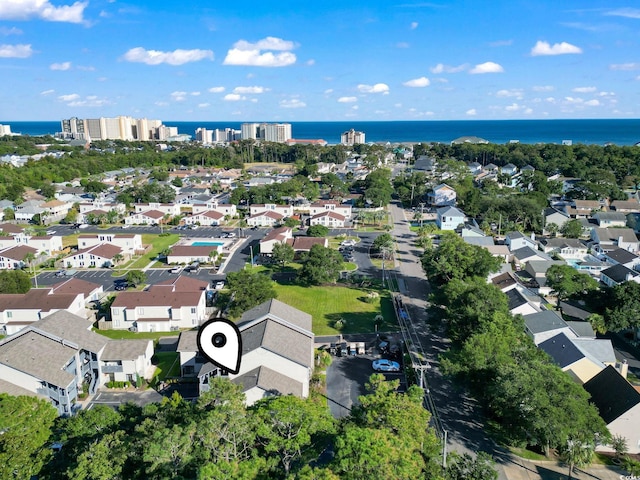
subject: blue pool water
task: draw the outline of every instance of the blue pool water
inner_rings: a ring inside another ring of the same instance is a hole
[[[195,246],[209,246],[214,247],[223,246],[225,242],[218,242],[200,241],[196,241],[198,242],[194,242],[190,245]]]

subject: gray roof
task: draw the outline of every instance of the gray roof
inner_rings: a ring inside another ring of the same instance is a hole
[[[517,259],[522,260],[535,256],[540,258],[540,261],[552,261],[551,257],[545,253],[534,249],[528,246],[526,246],[515,250],[511,252]]]
[[[570,303],[566,301],[560,301],[560,309],[563,315],[578,319],[583,320],[582,322],[575,322],[578,323],[586,323],[587,325],[591,325],[589,323],[584,321],[585,320],[593,313],[583,308],[579,305],[575,305]]]
[[[595,338],[596,335],[590,323],[585,321],[565,321],[571,329],[578,337]]]
[[[101,360],[106,361],[131,360],[135,360],[144,355],[148,348],[149,344],[153,340],[134,339],[122,340],[109,340],[101,356]]]
[[[555,237],[556,238],[550,238],[542,243],[547,247],[557,249],[561,249],[565,247],[576,248],[587,250],[587,246],[579,239]]]
[[[197,336],[198,332],[195,330],[188,330],[180,333],[177,348],[177,352],[194,352],[198,351],[197,340]]]
[[[584,353],[577,347],[573,343],[564,333],[560,333],[539,344],[538,347],[547,353],[560,368],[564,368],[580,360],[585,357]]]
[[[627,275],[631,278],[638,276],[638,272],[632,270],[625,266],[621,264],[616,264],[602,271],[601,274],[606,276],[612,280],[617,283],[621,283],[627,281]]]
[[[238,322],[238,325],[242,331],[242,326],[253,321],[263,318],[268,315],[271,317],[279,319],[289,323],[308,332],[312,332],[312,316],[302,311],[288,305],[276,299],[271,299],[247,311],[243,314]]]
[[[620,221],[626,223],[627,219],[625,214],[620,212],[603,212],[601,211],[594,214],[593,217],[600,220],[615,221]]]
[[[534,334],[555,330],[568,327],[565,321],[556,313],[550,310],[546,310],[544,311],[523,316],[527,329]]]
[[[13,396],[31,396],[40,397],[32,391],[26,389],[7,381],[0,379],[0,393],[4,393]]]
[[[606,256],[617,263],[624,264],[631,262],[638,259],[638,255],[637,255],[626,250],[621,248],[617,248],[607,252]]]
[[[470,236],[463,236],[462,238],[464,242],[470,245],[481,246],[481,247],[490,246],[494,246],[495,244],[493,237],[487,236],[478,237]]]
[[[589,357],[604,364],[612,364],[616,363],[616,356],[610,339],[574,339],[573,341],[575,345]]]
[[[259,348],[263,348],[276,354],[300,364],[312,368],[313,366],[313,352],[314,342],[313,335],[309,336],[290,326],[266,318],[256,323],[251,323],[240,326],[242,339],[243,355]]]
[[[639,242],[634,232],[631,228],[604,228],[594,227],[594,229],[598,239],[602,242],[603,241],[612,241],[616,242],[619,240],[620,236],[624,242],[630,242],[628,243]]]
[[[465,213],[458,209],[458,208],[451,206],[446,206],[440,208],[436,210],[437,215],[441,216],[448,215],[446,216],[459,217],[465,217]]]
[[[556,265],[566,265],[566,262],[560,261],[551,260],[549,261],[527,261],[527,268],[529,268],[535,273],[545,273],[551,266]]]
[[[22,333],[6,338],[0,345],[0,363],[9,367],[50,383],[57,386],[66,388],[75,379],[74,375],[62,370],[75,356],[78,350],[51,338],[42,332],[27,329]]]
[[[505,293],[508,299],[508,306],[509,310],[512,310],[528,303],[528,301],[522,293],[516,288],[510,290]]]
[[[250,390],[251,388],[258,387],[273,394],[286,395],[292,394],[298,396],[302,396],[303,392],[303,384],[300,382],[269,368],[264,366],[260,366],[233,379],[232,382],[241,386],[244,392]]]
[[[60,310],[35,323],[34,328],[38,329],[77,344],[81,349],[96,353],[100,352],[109,341],[109,339],[88,329],[91,327],[91,322],[83,318],[73,314],[65,310]]]

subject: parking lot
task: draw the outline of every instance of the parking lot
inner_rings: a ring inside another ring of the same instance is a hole
[[[358,397],[367,393],[365,386],[372,374],[376,373],[372,367],[372,361],[382,357],[378,354],[367,354],[351,356],[334,357],[331,365],[327,368],[326,379],[326,395],[331,412],[334,418],[341,418],[349,415],[353,406],[359,404]],[[406,390],[406,379],[403,371],[395,373],[387,372],[383,373],[387,380],[400,380],[400,391]]]

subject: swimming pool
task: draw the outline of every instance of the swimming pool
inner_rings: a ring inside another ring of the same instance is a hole
[[[218,247],[222,246],[226,243],[222,242],[214,242],[202,241],[192,242],[191,246],[201,246]]]

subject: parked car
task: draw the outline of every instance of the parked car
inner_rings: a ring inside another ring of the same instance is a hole
[[[56,278],[57,277],[64,277],[66,275],[66,271],[64,270],[60,270],[55,273]]]
[[[236,236],[237,235],[233,232],[228,232],[226,236],[228,238],[235,238]]]
[[[217,281],[214,286],[215,291],[216,290],[220,290],[224,288],[225,284],[225,282],[221,280],[222,281]]]
[[[178,274],[182,271],[182,267],[181,266],[177,266],[170,269],[169,272],[173,274]]]
[[[127,289],[129,285],[126,283],[119,283],[115,285],[114,288],[117,291],[123,291]]]
[[[398,362],[393,361],[386,359],[379,359],[372,362],[372,366],[373,370],[383,372],[400,372],[400,366]]]
[[[46,233],[46,235],[56,235],[56,231],[54,230],[47,230]]]

